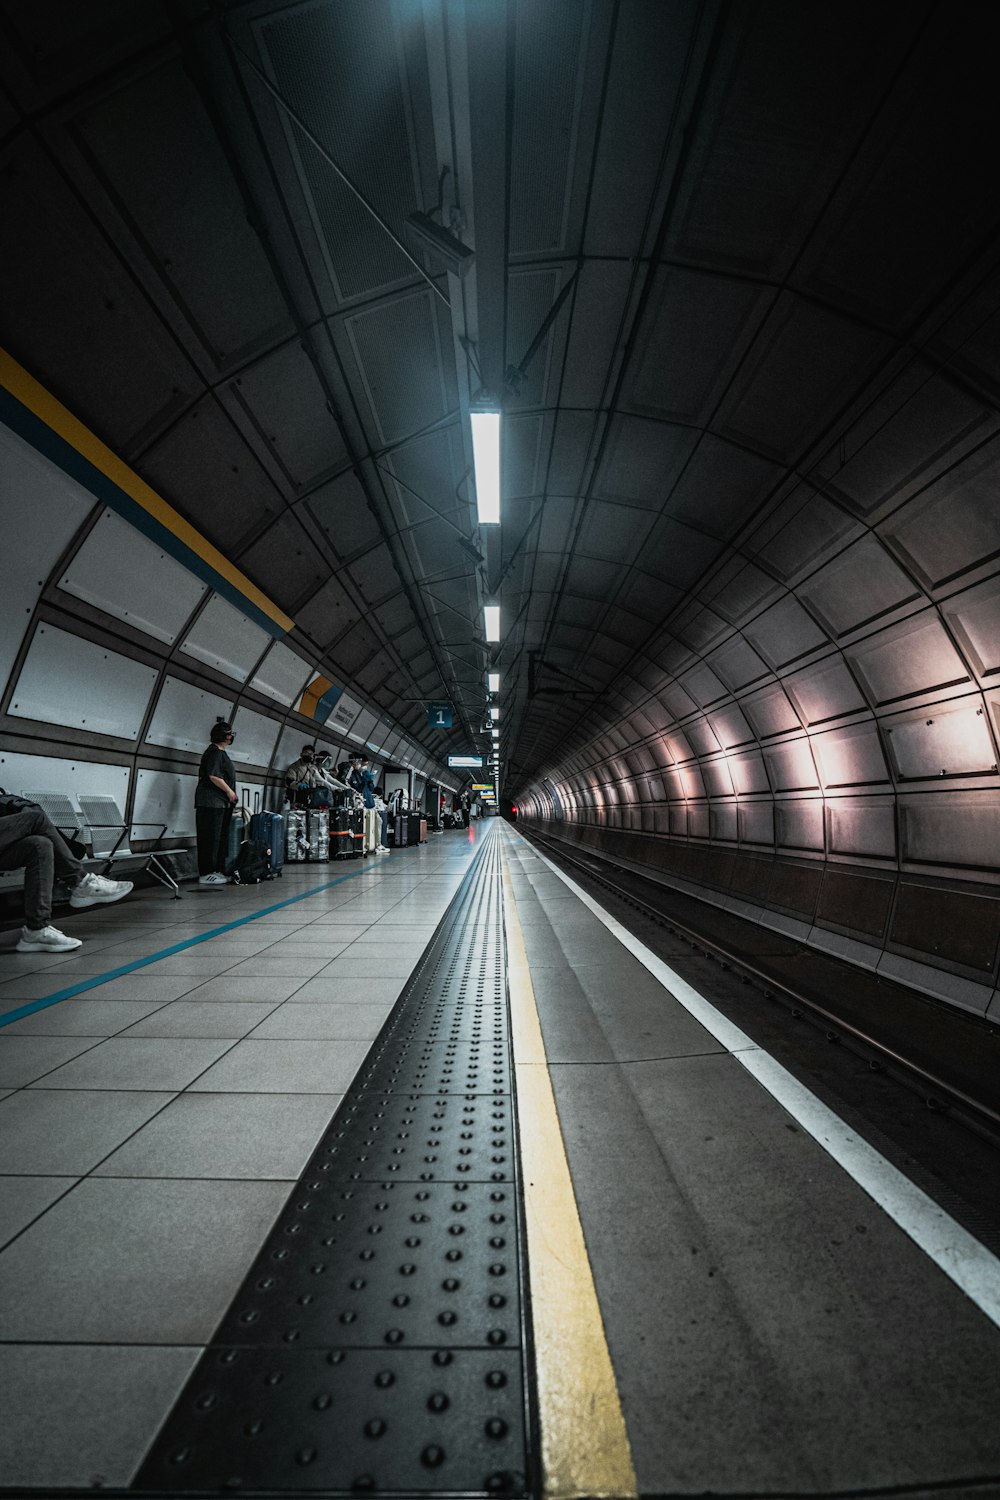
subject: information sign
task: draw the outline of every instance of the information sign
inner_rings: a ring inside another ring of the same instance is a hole
[[[432,703],[427,705],[427,721],[430,728],[450,729],[453,725],[453,705],[449,702],[443,703]]]
[[[448,767],[454,769],[463,769],[482,768],[484,763],[482,756],[472,755],[449,755],[447,758]]]

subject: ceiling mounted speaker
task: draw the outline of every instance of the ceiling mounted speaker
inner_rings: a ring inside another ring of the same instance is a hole
[[[404,233],[411,248],[422,250],[429,253],[449,271],[461,278],[465,276],[475,259],[475,252],[423,212],[416,212],[408,216],[404,224]]]

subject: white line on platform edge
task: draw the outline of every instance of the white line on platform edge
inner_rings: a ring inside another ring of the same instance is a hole
[[[804,1085],[612,916],[538,849],[517,835],[520,842],[532,850],[605,927],[736,1060],[878,1205],[995,1326],[1000,1327],[1000,1260],[865,1140],[854,1131]]]

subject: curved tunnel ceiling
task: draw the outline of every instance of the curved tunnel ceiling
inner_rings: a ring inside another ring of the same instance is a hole
[[[501,748],[511,795],[655,739],[671,766],[843,716],[951,695],[997,671],[998,431],[997,127],[990,5],[610,0],[307,0],[306,4],[94,1],[1,8],[0,106],[4,211],[0,237],[0,343],[296,622],[291,636],[437,757],[483,743],[486,669],[501,670]],[[469,483],[468,402],[483,390],[505,393],[503,525],[477,530]],[[415,209],[437,216],[475,250],[475,269],[461,281],[430,259],[415,267],[394,241]],[[427,728],[425,702],[449,699],[458,711],[451,735]],[[827,687],[795,696],[794,673],[823,659]],[[482,604],[502,603],[502,645],[482,642]]]

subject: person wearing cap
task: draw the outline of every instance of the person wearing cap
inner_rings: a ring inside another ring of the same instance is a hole
[[[294,806],[309,806],[313,791],[324,782],[315,765],[316,752],[314,744],[310,743],[302,747],[299,757],[285,772],[285,791],[287,800]]]
[[[230,878],[224,873],[233,808],[238,800],[235,769],[227,752],[234,740],[232,727],[219,719],[210,732],[210,742],[201,759],[195,797],[195,807],[199,884],[209,886],[226,884]]]

